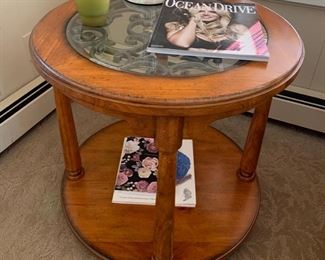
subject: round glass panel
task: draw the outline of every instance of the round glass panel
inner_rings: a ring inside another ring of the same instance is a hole
[[[68,41],[75,50],[81,55],[95,63],[115,70],[148,75],[185,76],[199,76],[223,71],[240,65],[247,62],[238,60],[228,59],[195,57],[158,54],[146,52],[146,48],[152,33],[162,5],[148,6],[138,5],[122,0],[112,0],[111,3],[106,25],[101,27],[90,27],[82,25],[77,13],[70,20],[66,29],[66,34]]]

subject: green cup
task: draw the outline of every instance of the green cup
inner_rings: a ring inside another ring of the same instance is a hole
[[[105,25],[106,21],[106,18],[108,13],[110,0],[75,0],[77,7],[77,8],[82,24],[89,26],[101,26]]]

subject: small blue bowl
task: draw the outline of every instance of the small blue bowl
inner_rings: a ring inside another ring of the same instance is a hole
[[[181,152],[178,152],[177,155],[177,168],[176,177],[176,181],[181,181],[187,174],[190,168],[191,164],[190,159],[188,156]]]

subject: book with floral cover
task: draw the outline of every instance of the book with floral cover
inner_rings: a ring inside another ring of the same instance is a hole
[[[267,61],[269,57],[266,32],[262,26],[257,13],[256,5],[250,1],[230,1],[228,2],[220,0],[194,0],[188,1],[168,0],[164,2],[153,33],[146,50],[150,52],[174,55],[192,56],[196,56],[216,58],[227,58],[245,60]]]
[[[134,204],[155,205],[157,186],[157,179],[159,164],[159,154],[153,138],[137,137],[126,137],[124,141],[114,191],[112,201],[113,203]],[[176,181],[175,202],[175,206],[180,207],[195,207],[196,203],[195,181],[194,170],[193,147],[192,140],[184,139],[182,145],[177,154],[177,168]]]

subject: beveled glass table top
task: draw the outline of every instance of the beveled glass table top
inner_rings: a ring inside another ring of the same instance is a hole
[[[90,27],[82,25],[77,13],[70,20],[67,26],[66,31],[67,40],[70,44],[79,54],[97,64],[119,71],[149,75],[163,75],[175,77],[180,76],[197,76],[220,72],[236,67],[246,62],[232,59],[206,58],[157,54],[146,52],[147,45],[152,33],[162,5],[148,6],[133,4],[124,0],[111,0],[111,3],[106,25],[101,27]]]

